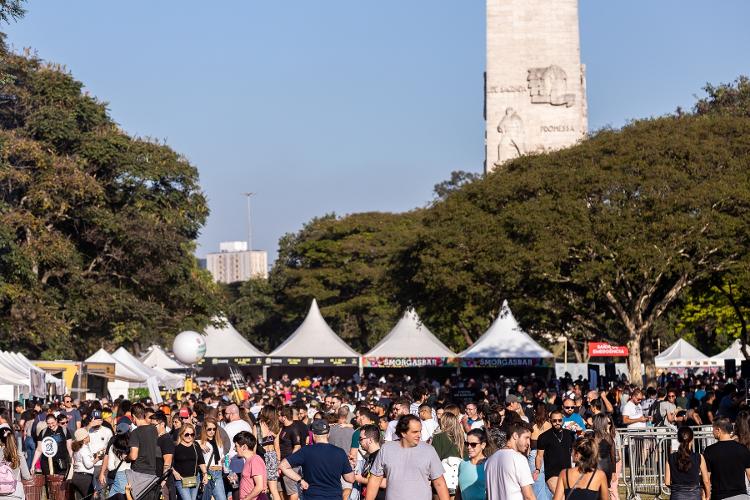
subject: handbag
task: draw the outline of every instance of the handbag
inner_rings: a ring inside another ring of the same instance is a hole
[[[181,482],[183,488],[192,488],[197,487],[198,483],[197,473],[198,457],[196,449],[195,444],[192,446],[195,456],[195,470],[193,476],[186,477],[182,477]]]

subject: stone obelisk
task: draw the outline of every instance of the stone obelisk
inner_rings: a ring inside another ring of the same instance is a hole
[[[576,143],[587,134],[587,117],[585,67],[581,64],[578,10],[578,0],[487,0],[487,54],[485,84],[486,153],[485,172],[490,172],[507,161],[522,155],[560,149]]]

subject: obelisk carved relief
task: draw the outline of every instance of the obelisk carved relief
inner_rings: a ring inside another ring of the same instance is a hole
[[[486,153],[485,171],[489,172],[506,162],[521,155],[555,150],[575,144],[585,136],[587,129],[585,70],[580,59],[578,0],[487,0],[487,55],[485,85]]]

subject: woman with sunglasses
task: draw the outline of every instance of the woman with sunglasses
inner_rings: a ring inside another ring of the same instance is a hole
[[[175,486],[180,500],[197,500],[198,490],[198,470],[202,473],[202,481],[204,486],[208,483],[208,479],[207,471],[202,451],[195,442],[195,430],[193,425],[189,423],[184,423],[179,430],[179,436],[175,448],[173,460],[173,473],[175,480]]]
[[[458,486],[456,490],[456,500],[484,500],[487,496],[485,477],[484,464],[486,459],[485,452],[487,445],[487,435],[483,429],[472,429],[467,433],[466,442],[468,453],[468,458],[459,464],[458,473]]]
[[[229,443],[224,443],[218,428],[218,422],[216,418],[212,417],[206,417],[203,424],[199,444],[203,453],[203,457],[208,473],[209,480],[204,489],[203,499],[210,500],[213,495],[214,500],[226,500],[227,496],[225,491],[223,477],[223,466],[225,458],[229,451]]]

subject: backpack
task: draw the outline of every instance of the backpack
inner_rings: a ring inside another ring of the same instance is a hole
[[[10,464],[4,461],[0,461],[0,496],[6,496],[15,493],[17,481],[15,473]]]
[[[664,416],[662,415],[660,410],[662,401],[657,399],[650,407],[647,415],[652,417],[652,422],[654,426],[664,426]]]

